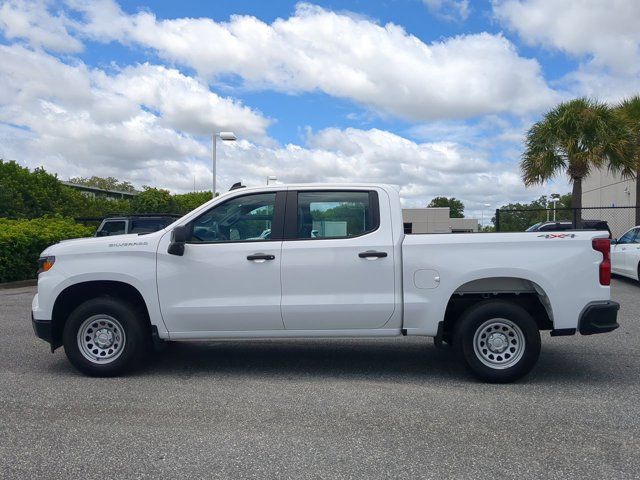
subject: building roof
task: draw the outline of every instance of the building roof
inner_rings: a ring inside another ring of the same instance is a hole
[[[84,191],[96,193],[100,193],[127,197],[131,197],[135,196],[139,192],[128,192],[115,190],[103,189],[96,187],[79,184],[74,183],[66,181],[61,181],[62,184],[69,187]]]

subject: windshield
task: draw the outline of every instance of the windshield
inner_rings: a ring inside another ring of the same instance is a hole
[[[524,231],[528,232],[537,231],[537,230],[539,227],[544,222],[540,222],[531,226]]]

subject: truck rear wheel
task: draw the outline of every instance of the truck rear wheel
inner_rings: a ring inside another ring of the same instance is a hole
[[[534,319],[521,307],[514,303],[501,300],[488,300],[474,305],[464,312],[457,325],[455,333],[454,343],[470,371],[481,380],[494,383],[506,383],[514,381],[529,373],[537,361],[541,347],[539,329]]]
[[[63,333],[63,342],[66,355],[72,364],[80,371],[91,376],[116,376],[133,367],[144,351],[148,336],[136,310],[126,303],[107,297],[102,297],[85,301],[73,311],[66,322]]]

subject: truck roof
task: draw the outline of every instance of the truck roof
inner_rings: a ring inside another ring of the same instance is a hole
[[[281,190],[301,188],[307,189],[310,188],[362,188],[375,188],[392,189],[398,191],[401,189],[398,185],[378,183],[289,183],[285,184],[278,184],[251,186],[247,186],[221,193],[221,196],[231,192],[246,191],[252,191],[257,190],[261,191],[268,190]]]

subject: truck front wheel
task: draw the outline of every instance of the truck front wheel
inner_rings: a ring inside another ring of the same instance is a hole
[[[541,346],[539,330],[535,320],[520,306],[511,302],[500,300],[487,300],[474,305],[464,312],[458,323],[455,331],[454,344],[472,373],[481,380],[494,383],[506,383],[514,381],[525,375],[533,368],[539,356]]]
[[[110,297],[102,297],[88,300],[77,307],[68,318],[63,331],[63,342],[66,355],[72,364],[83,373],[93,376],[114,376],[124,372],[133,366],[144,350],[148,336],[136,310],[126,303]]]

